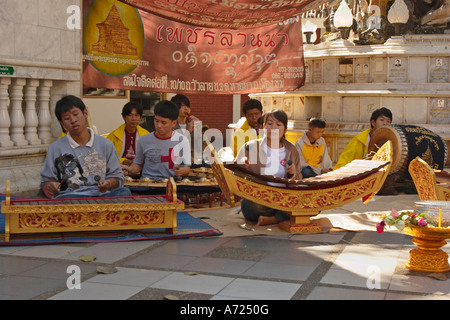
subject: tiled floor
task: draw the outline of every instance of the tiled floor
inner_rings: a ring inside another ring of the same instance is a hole
[[[410,236],[394,231],[378,234],[374,231],[349,232],[340,231],[320,234],[232,237],[225,236],[157,241],[143,241],[31,246],[0,246],[0,299],[102,300],[161,300],[171,296],[183,300],[223,300],[227,301],[266,300],[322,300],[445,299],[450,300],[450,273],[444,274],[440,281],[424,273],[409,271],[405,266],[410,250],[415,247]],[[102,274],[97,271],[98,266],[115,268],[116,273]],[[78,258],[82,255],[93,256],[96,261],[84,262]],[[450,254],[450,245],[442,248]],[[80,289],[68,289],[78,283]],[[79,268],[79,274],[73,270]]]
[[[334,299],[450,299],[450,275],[446,274],[446,280],[438,280],[421,273],[409,271],[404,267],[410,249],[414,247],[409,236],[396,232],[387,232],[380,235],[375,232],[333,232],[326,234],[290,235],[283,237],[216,237],[155,241],[10,247],[0,247],[0,299],[21,299],[80,300],[103,299],[107,300],[140,299],[162,299],[170,294],[181,299],[242,300],[276,300],[305,299],[311,300]],[[70,266],[80,267],[80,289],[68,289],[73,273],[68,271]],[[116,268],[117,272],[109,274],[101,274],[96,271],[97,266],[108,266]],[[79,260],[80,255],[96,256],[96,260],[92,262],[83,262]],[[450,251],[447,245],[444,250]]]

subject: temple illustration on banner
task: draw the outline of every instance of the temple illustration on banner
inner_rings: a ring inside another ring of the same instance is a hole
[[[112,55],[119,55],[138,58],[137,49],[128,38],[129,29],[125,26],[120,17],[115,1],[105,20],[97,25],[99,32],[99,37],[98,42],[92,45],[92,53]]]

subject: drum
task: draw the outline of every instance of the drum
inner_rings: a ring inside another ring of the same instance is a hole
[[[447,160],[448,151],[445,141],[437,134],[423,127],[411,125],[390,124],[376,129],[372,134],[368,149],[369,154],[377,151],[379,147],[383,145],[388,140],[392,141],[393,149],[393,159],[391,165],[390,174],[396,173],[401,176],[405,176],[409,175],[408,170],[409,163],[418,156],[429,164],[431,168],[442,170]]]

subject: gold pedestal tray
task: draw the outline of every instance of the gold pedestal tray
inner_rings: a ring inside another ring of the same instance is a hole
[[[411,226],[411,228],[404,228],[404,232],[413,236],[412,242],[418,247],[409,251],[410,253],[409,259],[406,264],[406,268],[416,271],[438,273],[442,273],[450,271],[450,267],[448,261],[448,254],[440,248],[448,243],[444,240],[450,238],[450,227],[444,228]]]

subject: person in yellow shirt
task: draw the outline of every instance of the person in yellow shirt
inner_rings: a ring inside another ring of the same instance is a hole
[[[364,131],[352,138],[352,139],[340,155],[336,164],[334,170],[338,169],[356,159],[363,159],[367,154],[368,146],[372,132],[376,129],[380,127],[392,123],[392,112],[388,109],[382,106],[381,108],[374,110],[371,116],[370,121],[371,128]]]
[[[133,102],[127,102],[122,109],[122,117],[125,123],[120,126],[109,134],[106,138],[113,142],[120,159],[120,163],[123,164],[128,165],[132,163],[136,154],[136,145],[139,138],[149,133],[146,129],[142,128],[139,124],[142,118],[143,110],[142,106],[140,104]]]
[[[317,118],[311,118],[308,125],[308,129],[297,141],[295,145],[300,155],[301,163],[302,166],[301,171],[303,178],[313,177],[330,171],[332,167],[332,162],[329,156],[326,142],[322,136],[326,127],[326,123],[323,119]]]
[[[250,99],[244,103],[243,108],[243,112],[246,119],[240,128],[237,129],[232,138],[231,144],[231,148],[233,152],[234,157],[236,157],[238,152],[245,143],[251,140],[259,139],[259,134],[260,122],[258,121],[262,116],[262,105],[260,101],[255,99]]]

